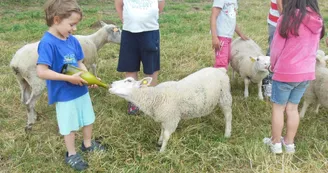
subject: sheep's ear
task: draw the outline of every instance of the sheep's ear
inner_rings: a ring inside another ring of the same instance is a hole
[[[105,22],[101,21],[100,22],[101,26],[106,26],[107,24]]]
[[[140,87],[146,87],[150,85],[152,80],[152,78],[150,77],[146,77],[141,80],[140,81]]]
[[[112,30],[114,32],[118,32],[120,30],[116,27],[113,27]]]
[[[254,62],[258,59],[254,57],[250,57],[250,59],[253,63]]]

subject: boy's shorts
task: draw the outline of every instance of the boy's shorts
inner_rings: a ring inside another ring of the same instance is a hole
[[[122,32],[120,49],[119,60],[118,64],[117,71],[122,72],[136,72],[140,71],[140,60],[143,65],[143,73],[150,75],[155,72],[160,70],[160,43],[159,30],[143,32],[139,33],[132,33],[128,31],[123,30]]]
[[[89,92],[75,99],[69,101],[63,102],[57,102],[56,105],[57,123],[58,121],[59,130],[61,135],[67,135],[71,133],[71,131],[76,131],[80,129],[80,127],[86,126],[92,124],[95,120],[95,116],[90,97]]]
[[[223,67],[227,69],[228,69],[228,67],[230,59],[231,43],[232,39],[231,38],[223,37],[218,37],[221,42],[223,42],[222,46],[218,51],[216,48],[215,53],[215,62],[214,67],[217,68]]]
[[[300,101],[306,89],[309,84],[309,81],[299,82],[281,82],[274,80],[273,79],[272,86],[272,91],[271,102],[282,105],[286,105],[288,101],[289,102],[295,104],[299,104]]]

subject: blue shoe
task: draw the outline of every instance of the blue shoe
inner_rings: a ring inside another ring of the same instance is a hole
[[[68,152],[66,152],[65,162],[69,165],[76,170],[80,171],[84,170],[89,167],[88,166],[87,162],[84,161],[81,156],[77,153],[74,155],[68,156]]]
[[[96,150],[100,151],[104,151],[105,149],[106,148],[99,143],[93,140],[91,141],[91,145],[90,147],[86,147],[85,148],[84,143],[82,140],[81,149],[80,147],[81,151],[86,152],[91,152]]]

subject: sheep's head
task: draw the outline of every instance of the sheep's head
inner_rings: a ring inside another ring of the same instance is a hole
[[[328,60],[328,56],[325,56],[325,55],[324,51],[320,50],[317,50],[316,57],[316,63],[317,61],[316,65],[318,66],[322,66],[325,67],[326,65],[326,61]]]
[[[268,71],[268,67],[270,66],[270,57],[268,56],[259,56],[257,57],[250,57],[251,61],[255,63],[255,68],[259,71]]]
[[[129,96],[133,90],[133,89],[137,88],[141,88],[149,86],[152,80],[152,78],[150,77],[143,78],[142,80],[137,81],[133,78],[131,77],[129,77],[123,80],[115,81],[111,84],[111,88],[109,90],[110,93],[124,98]]]
[[[121,30],[116,26],[112,24],[106,24],[105,22],[101,21],[100,22],[103,28],[105,28],[108,34],[107,42],[111,42],[119,44],[121,41]]]

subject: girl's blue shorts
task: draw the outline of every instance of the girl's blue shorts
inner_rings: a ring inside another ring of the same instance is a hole
[[[86,126],[92,124],[95,120],[95,116],[90,97],[89,92],[75,99],[69,101],[61,102],[57,102],[56,105],[56,112],[59,129],[61,135],[67,135],[71,133],[71,131],[78,131],[81,127]]]
[[[309,81],[299,82],[281,82],[274,80],[273,79],[272,85],[272,89],[271,102],[282,105],[286,105],[288,101],[289,102],[295,104],[299,104],[300,101],[305,91],[309,84]]]
[[[155,72],[160,70],[160,41],[159,30],[149,31],[137,33],[133,33],[128,31],[123,30],[121,36],[120,51],[118,64],[117,71],[122,72],[136,72],[140,71],[140,61],[143,65],[143,70],[144,74],[152,75]]]

